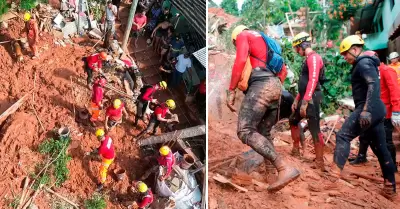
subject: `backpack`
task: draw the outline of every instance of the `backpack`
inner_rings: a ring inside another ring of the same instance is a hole
[[[275,75],[279,73],[281,70],[284,62],[282,56],[282,49],[278,43],[273,39],[264,34],[265,33],[260,32],[260,33],[264,40],[267,46],[267,61],[264,61],[252,55],[250,55],[260,61],[265,63],[267,68],[275,74]]]

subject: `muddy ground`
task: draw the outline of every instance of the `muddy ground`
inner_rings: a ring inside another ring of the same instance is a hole
[[[21,193],[21,181],[28,175],[34,172],[35,166],[46,159],[36,151],[42,141],[51,136],[52,130],[64,126],[70,127],[73,149],[68,150],[72,158],[68,165],[70,173],[68,180],[60,187],[54,190],[80,205],[93,194],[96,186],[100,162],[84,155],[100,145],[94,134],[95,129],[89,126],[84,126],[75,122],[73,113],[88,107],[91,93],[86,86],[86,76],[84,72],[82,58],[95,52],[92,47],[97,40],[91,40],[86,37],[73,38],[74,45],[69,44],[65,47],[53,44],[55,40],[51,34],[41,33],[39,40],[40,57],[34,60],[30,59],[27,51],[23,51],[24,55],[24,63],[15,63],[15,58],[10,44],[0,44],[0,113],[2,113],[21,97],[28,94],[27,98],[21,107],[4,121],[0,129],[0,157],[2,161],[0,169],[0,208],[7,208],[10,202]],[[141,176],[147,167],[139,158],[139,150],[133,142],[134,136],[144,129],[144,124],[138,129],[133,126],[134,115],[129,111],[129,119],[110,133],[116,150],[116,159],[110,169],[110,175],[115,168],[125,168],[128,177],[118,183],[113,175],[108,176],[105,192],[107,198],[107,208],[122,208],[123,201],[133,199],[126,193],[130,182]],[[158,73],[158,56],[146,47],[146,41],[143,37],[136,48],[129,46],[129,52],[140,51],[134,54],[145,75],[144,79],[146,83],[153,84],[161,79]],[[184,128],[195,124],[184,103],[184,97],[177,93],[166,91],[155,96],[161,100],[172,98],[176,100],[178,108],[174,113],[178,113],[181,123],[179,128]],[[10,30],[1,32],[0,41],[19,38],[24,25],[20,19],[13,19],[8,22]],[[60,201],[45,192],[40,192],[34,203],[41,208],[54,208]],[[128,9],[123,5],[121,15],[122,22],[127,21],[128,15]],[[110,99],[118,97],[113,93],[106,90],[106,94]],[[119,42],[123,39],[122,30],[118,30]],[[41,120],[42,126],[38,121],[37,116]],[[104,120],[104,112],[100,117]],[[117,30],[121,24],[117,23]],[[34,109],[38,113],[36,118]],[[100,123],[98,127],[104,127]]]
[[[209,185],[208,189],[209,205],[209,209],[264,208],[285,208],[289,209],[330,208],[334,209],[343,208],[383,208],[387,209],[400,208],[399,204],[391,202],[379,194],[380,189],[384,185],[360,178],[352,180],[350,184],[340,183],[340,190],[335,192],[313,192],[308,189],[308,185],[313,184],[325,184],[329,182],[325,177],[318,174],[317,170],[312,169],[313,163],[312,147],[307,148],[303,158],[301,159],[295,158],[290,155],[291,144],[281,142],[284,141],[291,141],[290,134],[284,129],[285,125],[280,125],[278,130],[272,131],[275,139],[277,151],[284,156],[288,163],[296,167],[301,173],[300,178],[290,184],[286,187],[275,194],[269,194],[265,189],[261,189],[256,186],[244,186],[249,192],[239,192],[229,185],[217,182],[212,178],[217,171],[209,172]],[[236,136],[236,128],[237,116],[229,111],[225,104],[226,95],[225,90],[229,85],[230,71],[234,57],[222,53],[218,53],[209,56],[209,90],[208,94],[209,108],[208,140],[209,154],[209,163],[228,156],[238,155],[251,149],[251,148],[243,144]],[[369,161],[366,165],[359,167],[351,166],[347,163],[345,169],[361,172],[365,174],[381,178],[381,173],[377,159],[369,149]],[[265,183],[269,183],[274,180],[274,175],[267,177],[264,166],[260,166],[253,172],[249,174],[255,179]],[[332,162],[333,158],[332,148],[326,147],[325,151],[326,165]],[[236,107],[240,108],[240,103],[243,95],[238,93]],[[216,164],[218,163],[210,163],[209,168]],[[400,179],[400,175],[396,174],[396,179]],[[356,154],[357,150],[353,149],[352,153]],[[400,143],[397,136],[396,144]],[[235,168],[228,168],[229,171]]]

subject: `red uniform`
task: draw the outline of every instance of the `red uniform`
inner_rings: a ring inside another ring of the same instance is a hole
[[[164,118],[165,118],[168,111],[168,106],[167,108],[166,104],[162,104],[157,107],[156,108],[154,112],[154,113],[156,116],[160,114],[161,114],[161,117]]]
[[[175,159],[173,154],[171,153],[173,152],[168,152],[170,153],[166,156],[161,156],[157,158],[159,165],[164,166],[167,168],[167,172],[166,172],[165,176],[169,176],[172,170],[172,167],[175,163]]]
[[[137,203],[139,208],[145,208],[145,207],[150,205],[152,203],[154,198],[153,199],[153,194],[150,189],[149,191],[148,189],[147,193],[148,194],[146,194],[142,197],[140,202]]]
[[[397,80],[397,74],[395,70],[390,67],[385,65],[386,64],[381,63],[379,67],[380,78],[381,98],[386,107],[387,113],[386,118],[391,118],[392,112],[400,112],[400,89]]]
[[[142,25],[146,24],[147,20],[147,17],[144,15],[140,14],[136,14],[134,17],[134,23],[135,23],[140,26],[144,26]],[[132,25],[132,31],[138,31],[138,27],[136,25]]]
[[[324,65],[321,56],[315,52],[313,52],[306,56],[306,66],[303,66],[299,81],[299,93],[296,97],[296,101],[301,99],[306,101],[310,101],[316,89],[320,90],[319,81],[320,70],[322,69]]]
[[[153,99],[153,94],[156,92],[155,85],[154,86],[150,88],[151,87],[148,87],[142,97],[142,100],[145,101],[149,101]]]
[[[257,67],[266,68],[266,64],[262,61],[267,60],[267,46],[261,34],[255,31],[245,30],[238,35],[236,39],[236,57],[232,72],[231,81],[229,89],[234,91],[238,85],[248,57],[251,53],[250,59],[251,65],[253,69]],[[283,70],[287,72],[285,66],[277,76],[279,77],[283,76],[280,74],[285,74],[285,72],[282,72]]]
[[[115,155],[114,147],[112,141],[111,137],[107,136],[105,136],[105,138],[101,143],[100,148],[99,146],[98,151],[101,156],[106,159],[114,159]]]
[[[98,68],[102,68],[102,60],[99,53],[96,53],[92,55],[87,57],[88,67],[93,70],[97,67]]]
[[[121,119],[122,115],[122,111],[124,107],[124,106],[123,102],[120,107],[117,109],[116,109],[112,106],[108,107],[106,111],[106,116],[108,116],[111,120],[118,121]]]
[[[98,105],[99,107],[103,98],[104,91],[102,87],[99,85],[95,85],[93,86],[92,95],[92,102]]]

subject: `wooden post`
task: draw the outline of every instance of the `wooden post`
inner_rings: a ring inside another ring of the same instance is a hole
[[[122,43],[122,50],[126,51],[127,49],[127,44],[131,30],[133,21],[134,15],[135,14],[138,2],[138,0],[133,0],[131,6],[130,12],[129,14],[128,21],[124,35]]]

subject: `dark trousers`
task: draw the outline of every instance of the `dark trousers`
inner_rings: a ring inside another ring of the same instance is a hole
[[[179,85],[181,82],[183,73],[181,73],[175,69],[174,69],[171,75],[170,85],[169,83],[169,85],[173,88],[179,86]]]
[[[277,77],[265,77],[265,72],[257,71],[253,70],[245,96],[240,108],[238,119],[237,135],[242,142],[250,146],[254,150],[268,160],[274,162],[278,156],[275,150],[270,132],[277,119],[277,112],[281,89],[282,87],[280,81]]]
[[[359,135],[359,139],[361,143],[367,142],[371,147],[374,153],[377,157],[380,164],[384,179],[385,179],[392,183],[395,192],[395,166],[389,152],[386,144],[384,124],[383,119],[385,110],[381,113],[382,108],[375,108],[374,112],[371,112],[372,116],[372,121],[371,126],[365,129],[361,129],[359,122],[359,118],[362,111],[362,107],[360,107],[355,109],[344,123],[336,137],[336,145],[334,155],[334,161],[339,168],[343,169],[346,162],[349,156],[350,150],[350,142]]]
[[[92,83],[93,71],[91,68],[90,69],[87,61],[87,59],[85,56],[82,60],[84,63],[84,69],[87,74],[87,84],[90,85]]]
[[[147,133],[151,133],[155,134],[156,132],[157,127],[160,125],[160,121],[158,120],[157,120],[156,116],[152,115],[151,119],[150,120],[149,124],[146,130]]]
[[[135,125],[137,125],[137,122],[138,124],[139,119],[143,119],[143,117],[145,113],[145,111],[147,107],[148,103],[147,101],[143,101],[140,99],[137,100],[137,104],[136,108],[137,106],[135,121]]]
[[[396,170],[397,172],[396,155],[396,150],[395,146],[393,142],[393,136],[392,138],[394,127],[392,124],[391,119],[385,119],[384,122],[384,127],[386,139],[386,144],[389,151],[392,159],[395,164]],[[369,141],[365,140],[360,140],[360,143],[358,156],[361,157],[365,158],[366,156],[369,145]]]
[[[314,143],[318,143],[320,139],[319,140],[320,128],[320,105],[322,101],[322,93],[321,91],[317,91],[313,93],[312,101],[313,99],[313,104],[309,104],[306,111],[306,115],[309,128],[311,134],[313,139]],[[291,126],[298,126],[299,122],[303,119],[300,115],[301,100],[300,100],[294,114],[289,118],[289,122]]]

